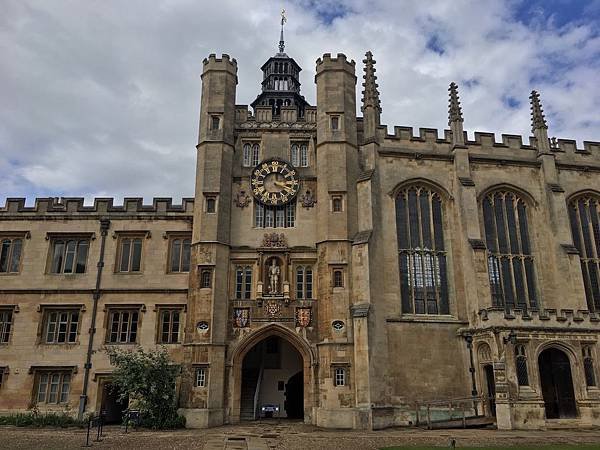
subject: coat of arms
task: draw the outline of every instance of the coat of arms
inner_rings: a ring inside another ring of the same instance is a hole
[[[234,202],[236,206],[243,209],[244,208],[250,204],[250,197],[246,193],[244,190],[242,190],[238,192],[234,198]]]
[[[273,317],[277,316],[280,312],[281,311],[281,307],[280,303],[276,300],[268,300],[265,304],[264,308],[268,316]]]
[[[237,308],[235,309],[234,310],[234,323],[236,328],[244,328],[248,326],[250,321],[249,314],[249,308]]]
[[[310,325],[312,318],[312,309],[310,308],[296,308],[296,326],[299,327],[307,327]]]

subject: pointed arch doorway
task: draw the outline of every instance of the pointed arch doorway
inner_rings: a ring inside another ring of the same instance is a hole
[[[306,341],[292,330],[278,324],[271,324],[245,337],[232,351],[228,388],[229,418],[230,423],[235,423],[272,417],[301,419],[310,424],[313,403],[314,361],[312,350]],[[262,409],[271,406],[277,406],[280,410],[276,412]]]
[[[572,378],[571,368],[569,358],[565,352],[556,348],[552,347],[541,352],[538,358],[541,385],[547,419],[571,418],[576,417],[577,411]]]

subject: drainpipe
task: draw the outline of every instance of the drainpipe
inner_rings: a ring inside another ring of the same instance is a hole
[[[97,271],[96,284],[93,293],[93,305],[91,321],[89,332],[88,346],[86,358],[86,362],[84,365],[84,379],[82,392],[79,403],[78,419],[82,421],[88,398],[87,394],[89,381],[90,370],[92,366],[91,360],[93,351],[93,341],[96,330],[95,326],[97,313],[98,304],[101,294],[100,288],[102,271],[104,266],[104,256],[106,240],[111,221],[107,218],[100,218],[101,243],[99,259],[97,265]]]
[[[478,394],[477,392],[476,381],[474,364],[473,349],[473,339],[472,335],[467,335],[464,337],[467,344],[467,347],[469,351],[470,364],[469,371],[471,375],[472,388],[471,393],[472,397],[476,397]],[[474,404],[475,414],[478,415],[478,410],[476,401],[474,399]]]

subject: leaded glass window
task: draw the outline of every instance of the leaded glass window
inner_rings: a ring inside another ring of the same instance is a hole
[[[86,265],[89,243],[89,239],[72,239],[68,240],[58,239],[54,239],[52,243],[51,273],[58,274],[62,273],[66,274],[79,273],[84,273],[86,269]]]
[[[302,167],[306,167],[309,165],[308,160],[308,149],[306,144],[302,144],[300,147],[300,166]]]
[[[260,156],[260,148],[259,144],[254,144],[252,147],[252,161],[251,159],[252,166],[255,166],[259,164]]]
[[[252,281],[252,267],[248,266],[243,267],[241,266],[236,267],[235,294],[235,299],[251,299]]]
[[[291,161],[292,165],[296,167],[300,165],[299,147],[296,143],[291,146]]]
[[[410,186],[399,192],[396,198],[396,218],[399,258],[400,288],[403,313],[422,314],[449,314],[448,286],[447,273],[447,257],[444,244],[442,209],[442,201],[438,193],[426,187],[420,186]]]
[[[244,144],[243,149],[243,166],[247,167],[251,166],[251,145],[249,144]]]
[[[175,309],[171,310],[160,310],[160,327],[159,342],[162,344],[171,344],[179,342],[179,335],[181,320],[181,309]]]
[[[584,372],[587,386],[592,387],[596,386],[596,378],[595,373],[594,362],[592,354],[592,350],[591,346],[584,346],[582,350],[583,356],[584,368]]]
[[[254,225],[258,228],[289,228],[295,226],[295,221],[296,201],[292,201],[286,205],[277,206],[264,205],[255,200],[254,205]]]
[[[485,196],[482,204],[487,252],[488,270],[493,306],[515,307],[524,308],[531,307],[536,309],[538,305],[534,269],[534,261],[531,251],[528,228],[527,210],[526,205],[522,198],[510,191],[494,191]]]
[[[313,299],[313,276],[312,267],[308,266],[300,266],[296,268],[296,299]]]
[[[525,347],[522,345],[516,345],[515,349],[516,365],[517,378],[519,386],[528,386],[529,384],[527,362]]]
[[[18,273],[20,269],[20,262],[22,250],[22,239],[18,238],[13,239],[9,238],[6,238],[1,240],[0,255],[0,273]]]
[[[600,198],[596,196],[588,195],[581,196],[571,201],[568,208],[571,227],[574,244],[579,252],[584,285],[588,308],[591,312],[600,310]]]

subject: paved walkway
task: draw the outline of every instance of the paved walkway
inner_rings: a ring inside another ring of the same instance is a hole
[[[326,430],[296,422],[265,421],[258,423],[219,427],[206,430],[148,431],[133,431],[127,434],[118,426],[107,426],[101,442],[92,441],[92,448],[103,449],[184,449],[229,450],[376,450],[382,447],[397,445],[433,445],[447,447],[451,439],[456,439],[457,447],[478,446],[542,444],[597,444],[600,450],[600,429],[592,430],[505,431],[487,430],[440,430],[428,431],[412,428],[400,428],[369,432],[349,430]],[[6,427],[0,427],[0,449],[81,449],[85,441],[85,431],[78,429],[43,429]]]

